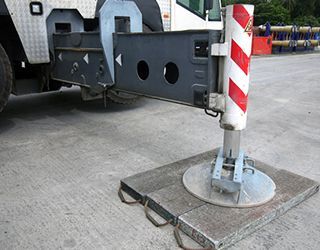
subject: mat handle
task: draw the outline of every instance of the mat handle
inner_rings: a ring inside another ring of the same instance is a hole
[[[211,246],[210,247],[198,249],[186,247],[183,243],[182,239],[179,232],[180,225],[179,223],[175,226],[174,231],[174,236],[176,240],[179,247],[184,250],[214,250],[215,248]]]
[[[141,201],[140,199],[138,200],[129,201],[125,199],[123,194],[122,191],[122,186],[120,186],[118,191],[118,195],[121,201],[126,204],[130,205],[140,203]]]
[[[154,226],[158,227],[162,227],[167,225],[171,223],[173,220],[171,219],[163,223],[160,223],[153,218],[150,214],[148,208],[149,199],[145,202],[144,209],[146,217]]]

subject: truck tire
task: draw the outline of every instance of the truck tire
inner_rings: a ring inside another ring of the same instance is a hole
[[[10,61],[4,49],[0,43],[0,113],[6,105],[8,101],[11,91],[13,79],[12,69]]]

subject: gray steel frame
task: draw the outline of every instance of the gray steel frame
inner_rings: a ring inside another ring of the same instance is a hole
[[[142,32],[142,15],[138,8],[134,2],[109,0],[104,3],[100,9],[100,16],[99,20],[100,24],[100,33],[102,44],[104,51],[109,67],[113,83],[115,78],[114,75],[114,59],[113,46],[112,35],[116,30],[116,18],[120,18],[122,17],[129,18],[130,22],[130,28],[129,32]]]
[[[165,100],[202,108],[208,108],[208,93],[217,92],[218,64],[218,57],[211,57],[210,44],[219,42],[220,36],[220,32],[216,31],[202,30],[196,31],[162,32],[149,34],[141,33],[136,33],[114,34],[114,54],[117,62],[115,62],[115,75],[116,83],[114,87],[117,90],[139,95]],[[139,70],[138,65],[140,61],[145,61],[145,71],[147,71],[147,76],[144,80],[139,75]],[[169,71],[177,71],[172,73],[176,81],[174,84],[170,84],[170,73]],[[176,65],[176,69],[169,69],[168,63]],[[166,80],[167,73],[169,75]]]
[[[100,40],[100,32],[74,32],[76,33],[56,34],[53,37],[55,61],[52,71],[52,79],[89,88],[93,96],[101,93],[114,84],[112,80],[107,62],[103,50]]]
[[[55,53],[55,63],[52,73],[53,79],[70,83],[90,88],[93,92],[98,93],[111,87],[115,90],[179,103],[202,108],[208,108],[208,97],[209,93],[217,92],[218,64],[218,57],[212,57],[209,44],[216,43],[220,40],[220,31],[198,31],[163,32],[155,33],[114,33],[114,47],[115,83],[112,79],[110,67],[106,59],[106,53],[100,41],[100,34],[96,32],[78,32],[63,34],[55,34],[53,38]],[[177,66],[179,74],[175,84],[168,83],[164,75],[165,65],[171,62]],[[138,76],[137,64],[142,60],[148,63],[148,76],[144,81]],[[197,57],[198,43],[204,53]]]
[[[142,16],[134,2],[110,0],[103,4],[100,10],[100,33],[76,32],[64,34],[55,34],[53,40],[55,63],[52,74],[53,79],[83,86],[98,94],[112,87],[114,90],[161,99],[202,108],[209,109],[209,94],[218,92],[218,77],[219,57],[212,56],[211,45],[220,42],[221,35],[220,31],[207,30],[168,32],[142,33]],[[117,21],[124,19],[129,23],[127,33],[117,33]]]

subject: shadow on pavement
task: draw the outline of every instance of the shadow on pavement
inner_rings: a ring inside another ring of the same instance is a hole
[[[3,118],[0,116],[1,117],[0,120],[0,135],[5,132],[9,130],[15,126],[15,123],[12,121],[5,118]]]
[[[7,106],[0,115],[0,132],[9,129],[14,126],[14,119],[20,119],[32,121],[50,116],[51,117],[56,117],[71,114],[75,111],[106,114],[108,113],[119,112],[136,109],[142,107],[146,104],[146,100],[142,98],[135,103],[129,105],[117,104],[107,99],[107,107],[104,107],[104,103],[102,99],[91,101],[82,101],[81,96],[80,89],[76,88],[70,89],[63,89],[60,91],[48,93],[36,94],[15,97],[17,96],[11,96]]]

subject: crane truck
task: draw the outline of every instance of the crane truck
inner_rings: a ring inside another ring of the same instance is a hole
[[[57,90],[63,86],[81,86],[82,99],[107,98],[122,103],[130,103],[138,96],[145,96],[204,109],[207,114],[216,117],[220,114],[220,126],[224,131],[223,146],[206,158],[203,154],[147,172],[147,177],[157,181],[156,188],[140,174],[131,181],[136,188],[131,188],[125,180],[121,182],[119,197],[122,189],[132,195],[138,202],[144,203],[146,214],[148,206],[169,220],[163,224],[158,224],[149,214],[148,219],[158,226],[172,223],[206,247],[221,248],[233,243],[303,200],[319,190],[319,185],[262,164],[256,167],[254,161],[248,157],[240,147],[241,132],[246,128],[252,42],[253,33],[252,29],[254,6],[239,4],[226,6],[223,25],[220,9],[220,1],[208,0],[109,0],[102,1],[89,0],[0,0],[0,110],[4,107],[11,91],[16,95]],[[216,240],[217,222],[226,226],[218,234],[221,240]],[[293,178],[304,184],[295,190],[295,181],[285,181]],[[154,199],[150,207],[148,196],[157,193],[158,199]],[[203,202],[191,200],[185,191]],[[233,209],[260,207],[268,201],[270,205],[252,209]],[[222,210],[216,206],[210,206],[206,203],[212,204],[231,209]],[[175,230],[175,236],[182,248],[181,240]],[[181,195],[182,199],[174,199]],[[183,184],[184,189],[178,187]]]
[[[238,193],[238,200],[229,206],[247,206],[248,199],[242,201],[243,186],[242,173],[247,167],[247,159],[240,149],[240,133],[246,126],[250,63],[252,42],[253,6],[237,4],[226,8],[224,28],[219,2],[212,0],[178,0],[169,2],[171,12],[155,0],[108,0],[102,1],[90,0],[76,1],[48,0],[36,1],[0,0],[1,7],[0,88],[1,109],[5,105],[11,92],[17,95],[23,94],[58,90],[63,86],[81,86],[82,99],[109,98],[120,103],[129,103],[135,100],[137,96],[144,96],[191,106],[205,110],[206,114],[216,117],[221,114],[220,125],[224,130],[224,146],[220,150],[212,170],[212,186],[231,193]],[[265,196],[252,195],[255,204],[267,201],[274,193],[274,187],[267,177],[254,175],[253,179],[262,177],[258,182],[265,182],[268,189]],[[164,25],[166,16],[171,18],[170,24]],[[189,16],[196,29],[190,29]],[[180,20],[182,15],[185,19],[186,27]],[[228,176],[222,175],[226,169]]]
[[[4,108],[11,93],[15,95],[20,95],[58,90],[62,87],[80,86],[82,99],[89,100],[107,97],[118,103],[130,103],[136,100],[136,94],[126,93],[117,88],[113,70],[113,54],[112,33],[121,33],[137,31],[145,33],[194,29],[205,29],[222,30],[223,26],[220,9],[221,5],[220,0],[205,1],[201,0],[130,0],[131,7],[127,7],[127,1],[117,1],[120,9],[130,8],[137,9],[137,16],[142,19],[142,24],[136,25],[134,30],[130,30],[130,15],[115,16],[111,23],[115,22],[115,28],[104,21],[104,13],[120,12],[116,10],[101,10],[103,6],[109,0],[84,0],[80,1],[70,0],[63,1],[57,0],[25,0],[21,1],[15,0],[0,0],[0,112]],[[160,54],[167,49],[168,44],[161,44],[157,49]],[[146,71],[145,64],[140,63],[138,69]],[[108,25],[110,34],[106,34],[102,29]],[[146,41],[138,40],[139,46],[143,47]],[[133,48],[129,43],[125,50],[129,51]],[[144,52],[145,56],[149,52],[147,47]],[[72,65],[67,65],[69,61]]]

